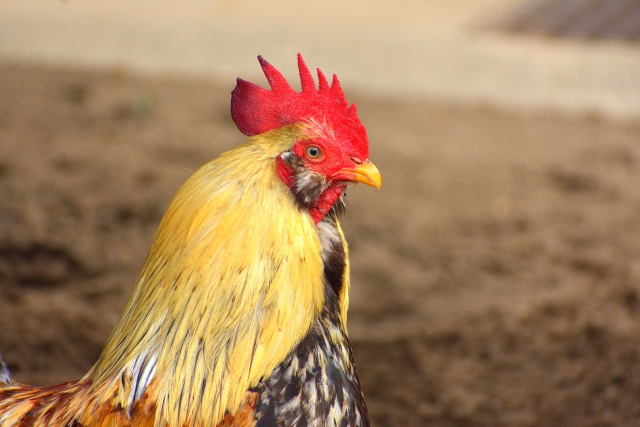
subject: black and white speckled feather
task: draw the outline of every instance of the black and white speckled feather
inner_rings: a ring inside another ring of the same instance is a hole
[[[346,261],[345,251],[336,225],[337,217],[334,210],[318,224],[318,231],[322,242],[325,280],[326,303],[310,332],[290,355],[278,366],[268,378],[254,389],[260,396],[256,411],[257,427],[322,426],[357,427],[369,425],[367,410],[362,393],[348,338],[342,322],[338,299],[343,286]]]

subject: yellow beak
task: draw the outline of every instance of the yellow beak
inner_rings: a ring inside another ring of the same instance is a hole
[[[382,180],[381,175],[376,166],[368,160],[367,160],[354,168],[348,168],[342,169],[333,176],[339,175],[341,177],[345,177],[352,181],[359,182],[379,189],[381,188]]]

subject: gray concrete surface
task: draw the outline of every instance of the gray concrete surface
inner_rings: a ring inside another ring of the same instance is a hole
[[[191,75],[228,79],[240,76],[262,82],[255,56],[261,53],[292,79],[295,74],[295,53],[302,52],[311,68],[319,66],[327,73],[338,73],[344,86],[379,94],[394,94],[529,109],[555,109],[577,113],[596,112],[619,118],[640,118],[640,45],[621,42],[595,42],[565,41],[505,35],[479,31],[478,26],[515,4],[517,0],[348,0],[299,0],[191,0],[183,2],[167,0],[56,1],[52,0],[0,0],[0,58],[58,64],[108,68],[120,67],[142,73]]]

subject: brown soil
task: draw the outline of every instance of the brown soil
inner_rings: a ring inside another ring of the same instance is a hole
[[[399,99],[382,99],[348,92],[349,98],[358,102],[360,114],[370,133],[373,160],[383,173],[384,189],[355,188],[350,194],[350,208],[343,224],[352,249],[352,302],[349,330],[374,426],[640,426],[640,123],[611,123],[596,117],[565,117],[552,113],[531,115]],[[17,381],[46,384],[80,378],[96,360],[125,303],[167,202],[193,169],[244,140],[228,116],[229,92],[235,84],[134,77],[121,70],[94,72],[0,63],[0,347]]]

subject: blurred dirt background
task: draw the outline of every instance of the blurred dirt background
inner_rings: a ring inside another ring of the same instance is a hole
[[[352,251],[352,302],[349,325],[357,363],[374,426],[640,426],[640,162],[640,120],[610,121],[595,114],[515,113],[477,104],[458,104],[373,96],[346,89],[348,100],[357,102],[362,120],[369,130],[372,158],[383,174],[383,190],[360,187],[351,190],[344,226]],[[95,362],[126,301],[166,205],[181,183],[200,165],[244,140],[228,115],[229,97],[234,81],[139,77],[120,67],[102,71],[47,67],[2,60],[0,64],[0,349],[17,381],[43,385],[80,378]]]

